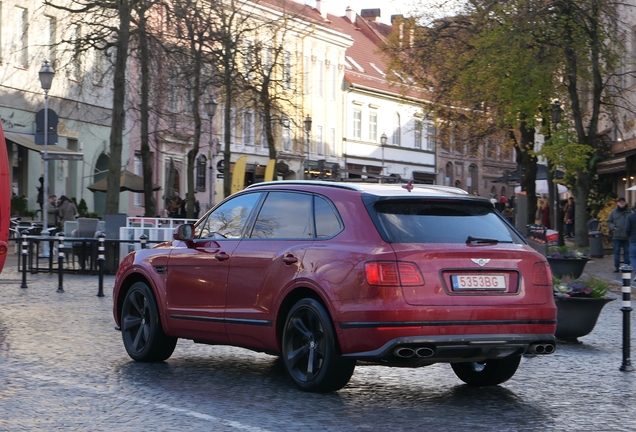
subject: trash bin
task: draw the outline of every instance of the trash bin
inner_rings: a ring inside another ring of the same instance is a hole
[[[590,250],[590,256],[593,258],[603,258],[603,232],[598,230],[599,226],[599,222],[598,219],[591,219],[588,223],[588,231]]]

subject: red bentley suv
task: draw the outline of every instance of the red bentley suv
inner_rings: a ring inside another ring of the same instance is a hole
[[[171,356],[179,337],[200,343],[232,345],[281,356],[291,379],[303,390],[317,392],[335,391],[347,385],[358,360],[389,366],[416,367],[448,362],[457,376],[469,385],[497,385],[513,377],[523,354],[550,354],[555,348],[556,308],[553,299],[551,272],[545,258],[528,246],[521,235],[486,200],[449,187],[296,181],[258,183],[222,201],[195,223],[176,227],[173,241],[128,254],[119,267],[114,288],[114,317],[122,333],[125,348],[132,359],[145,362],[164,361]]]

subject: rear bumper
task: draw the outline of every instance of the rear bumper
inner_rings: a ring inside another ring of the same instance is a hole
[[[376,350],[343,354],[343,356],[360,360],[389,363],[394,361],[408,367],[410,361],[413,366],[421,366],[440,362],[449,363],[475,361],[480,361],[530,353],[537,354],[549,354],[555,351],[556,342],[553,334],[474,334],[468,335],[409,336],[392,339]]]

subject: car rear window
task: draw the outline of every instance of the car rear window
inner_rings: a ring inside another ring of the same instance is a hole
[[[379,229],[384,233],[389,242],[402,243],[466,243],[470,238],[501,243],[519,243],[523,242],[513,229],[508,226],[492,207],[469,201],[456,202],[436,202],[417,200],[387,200],[374,203],[374,210],[378,217],[380,225]]]

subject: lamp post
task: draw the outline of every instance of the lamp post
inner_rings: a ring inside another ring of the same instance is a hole
[[[44,115],[44,149],[43,158],[44,164],[43,201],[46,205],[42,205],[43,211],[43,231],[48,233],[48,205],[50,205],[48,198],[49,197],[48,166],[48,93],[51,87],[55,72],[53,68],[46,59],[39,72],[39,78],[41,83],[41,87],[44,91],[45,96]]]
[[[216,152],[216,148],[213,148],[213,141],[212,124],[213,118],[216,112],[218,104],[212,96],[211,96],[209,100],[205,103],[206,111],[208,115],[210,123],[210,127],[209,146],[211,155],[210,160],[210,182],[209,203],[210,209],[214,204],[214,194],[215,184],[214,171],[214,167]]]
[[[558,99],[554,99],[552,102],[551,113],[551,119],[554,126],[554,131],[557,132],[558,124],[561,119],[562,110]],[[554,195],[554,227],[557,228],[558,212],[558,184],[556,181],[556,175],[557,171],[555,165],[554,177],[553,175]]]
[[[385,160],[384,153],[384,149],[388,138],[384,131],[380,138],[381,145],[382,165],[381,173],[379,183],[382,183],[382,177],[384,176]]]
[[[306,179],[310,178],[309,167],[309,149],[310,151],[309,144],[309,137],[312,125],[312,118],[308,115],[307,115],[304,121],[304,128],[306,136],[306,146],[305,159],[307,167],[307,172],[305,175],[305,179]]]

